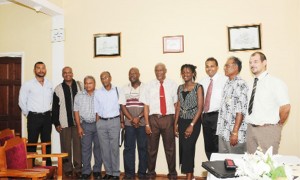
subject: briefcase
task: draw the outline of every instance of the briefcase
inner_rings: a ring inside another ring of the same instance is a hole
[[[207,162],[202,162],[202,167],[212,174],[218,178],[229,178],[238,177],[234,175],[236,171],[235,169],[227,169],[226,170],[224,161],[205,161]]]

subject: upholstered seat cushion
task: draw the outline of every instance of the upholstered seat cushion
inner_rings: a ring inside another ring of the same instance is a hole
[[[20,143],[6,149],[7,169],[26,169],[27,167],[27,160],[26,155],[27,157],[26,149],[24,148],[26,148],[24,143]]]

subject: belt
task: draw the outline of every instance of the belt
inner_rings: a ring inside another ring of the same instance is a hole
[[[205,112],[202,114],[209,115],[213,115],[219,113],[219,111],[213,111],[211,112]]]
[[[35,112],[29,111],[29,113],[31,113],[33,115],[41,115],[45,116],[46,115],[50,115],[50,111],[42,112]]]
[[[116,115],[118,116],[105,118],[102,117],[99,119],[104,120],[112,120],[116,118],[120,117],[120,115]]]
[[[164,115],[158,114],[154,114],[150,115],[153,116],[159,119],[165,117],[173,115],[173,114]]]
[[[93,124],[97,122],[95,121],[91,122],[85,121],[83,119],[82,123],[89,124]]]
[[[265,124],[261,125],[249,124],[253,127],[261,127],[272,126],[276,126],[278,124]]]

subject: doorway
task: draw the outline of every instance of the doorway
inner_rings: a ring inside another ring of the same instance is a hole
[[[22,135],[21,126],[22,128],[22,123],[21,118],[22,120],[21,110],[18,105],[18,101],[19,93],[21,85],[21,73],[22,61],[21,57],[0,57],[0,130],[7,128],[14,129],[16,134]]]

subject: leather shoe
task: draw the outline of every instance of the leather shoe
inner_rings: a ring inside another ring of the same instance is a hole
[[[82,179],[89,179],[90,175],[91,174],[82,174]]]
[[[82,178],[82,176],[81,172],[76,172],[75,175],[77,178]]]
[[[71,171],[67,172],[65,174],[66,177],[71,177],[73,174],[73,172]]]
[[[101,173],[99,172],[93,172],[93,175],[94,179],[101,179],[102,177],[101,178]]]
[[[119,176],[113,176],[109,179],[115,179],[119,180]]]
[[[133,174],[133,176],[127,175],[126,174],[123,178],[123,180],[134,180],[135,178]]]
[[[113,176],[106,174],[105,175],[103,178],[104,179],[111,179]]]

